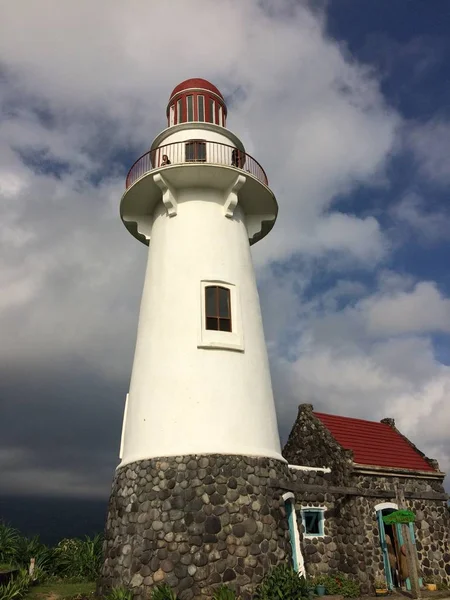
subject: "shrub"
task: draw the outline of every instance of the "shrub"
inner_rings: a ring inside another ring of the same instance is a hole
[[[255,598],[258,600],[299,600],[302,598],[308,598],[307,584],[305,578],[298,575],[291,566],[284,565],[278,565],[267,574],[257,588]]]
[[[26,594],[31,583],[31,581],[26,571],[22,569],[18,577],[8,582],[8,584],[0,586],[0,600],[21,600]]]
[[[102,562],[103,550],[102,552],[103,540],[102,535],[98,535],[93,538],[87,536],[83,539],[63,539],[57,546],[54,552],[55,566],[56,573],[64,577],[81,578],[91,581],[96,580],[99,574]]]
[[[346,574],[338,572],[337,573],[329,575],[325,584],[326,588],[327,594],[332,595],[341,595],[345,597],[352,598],[360,596],[360,586],[358,582],[348,578]]]
[[[151,600],[178,600],[177,596],[173,590],[172,590],[168,584],[163,583],[153,588],[151,595]]]
[[[132,591],[125,587],[114,587],[106,596],[106,600],[132,600],[133,596]]]
[[[16,564],[16,562],[18,555],[18,549],[21,537],[19,531],[3,523],[0,523],[0,563]]]
[[[236,594],[233,590],[228,587],[224,585],[221,585],[215,592],[212,598],[212,600],[235,600],[237,599]]]

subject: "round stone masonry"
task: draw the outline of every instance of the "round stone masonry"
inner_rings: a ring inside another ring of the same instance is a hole
[[[257,585],[272,567],[287,560],[291,552],[288,526],[279,482],[291,478],[286,463],[272,459],[240,456],[205,455],[162,458],[140,461],[125,466],[117,470],[110,499],[104,544],[105,558],[98,590],[103,594],[112,587],[123,586],[132,588],[136,600],[148,598],[148,588],[163,582],[169,584],[182,600],[209,599],[220,584],[226,584],[237,591],[244,600],[251,599]]]

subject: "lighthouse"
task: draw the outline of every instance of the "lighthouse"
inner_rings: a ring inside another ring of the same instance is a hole
[[[263,168],[246,150],[241,140],[227,128],[227,107],[220,91],[208,81],[194,77],[177,85],[170,95],[167,107],[167,127],[155,138],[149,151],[140,157],[129,170],[119,212],[124,225],[148,254],[130,385],[125,402],[119,459],[110,499],[105,539],[105,559],[100,585],[103,590],[122,585],[132,589],[135,597],[145,597],[151,587],[166,582],[183,600],[211,597],[217,585],[228,584],[245,597],[250,597],[261,578],[290,552],[278,481],[289,477],[286,462],[282,457],[259,300],[250,247],[271,232],[279,209]]]

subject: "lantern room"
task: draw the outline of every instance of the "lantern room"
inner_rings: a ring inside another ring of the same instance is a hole
[[[181,83],[175,87],[171,94],[167,109],[168,126],[170,127],[181,123],[192,122],[205,122],[214,124],[225,127],[226,123],[227,110],[223,96],[217,88],[205,79],[197,78],[191,78]]]

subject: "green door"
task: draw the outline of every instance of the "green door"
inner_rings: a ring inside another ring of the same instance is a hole
[[[384,525],[382,512],[381,510],[376,512],[377,517],[380,535],[380,544],[382,549],[384,568],[388,587],[391,591],[393,589],[393,585],[392,576],[390,565]]]

